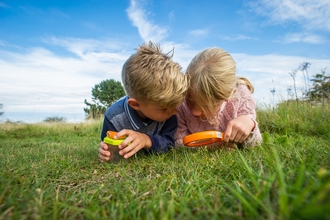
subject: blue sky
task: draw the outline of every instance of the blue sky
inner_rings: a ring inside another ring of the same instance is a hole
[[[231,53],[237,64],[237,74],[249,78],[255,86],[255,97],[259,106],[270,105],[274,102],[288,98],[287,88],[293,85],[293,80],[289,74],[303,62],[311,62],[308,72],[310,77],[325,68],[330,68],[330,0],[224,0],[220,1],[208,0],[201,1],[185,0],[69,0],[50,0],[44,1],[34,0],[0,0],[0,101],[3,105],[4,114],[0,117],[0,121],[22,121],[30,123],[41,122],[47,117],[57,116],[66,118],[68,122],[79,122],[84,120],[84,99],[91,101],[91,88],[105,79],[114,79],[120,82],[120,73],[123,64],[139,45],[150,40],[160,44],[166,52],[174,48],[174,60],[185,69],[192,58],[200,51],[209,47],[220,47]],[[304,89],[303,73],[298,71],[296,77],[297,86],[299,95]],[[276,89],[274,100],[271,91],[272,87]]]

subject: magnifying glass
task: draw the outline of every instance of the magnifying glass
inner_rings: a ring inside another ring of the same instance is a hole
[[[192,147],[198,147],[207,145],[212,144],[218,142],[222,142],[224,139],[224,133],[222,133],[218,131],[201,131],[203,132],[198,132],[188,135],[187,136],[183,138],[183,143],[185,146]]]

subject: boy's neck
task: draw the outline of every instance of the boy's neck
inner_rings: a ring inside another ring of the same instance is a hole
[[[145,116],[141,111],[137,110],[136,111],[138,116],[141,120],[143,122],[148,122],[150,119]]]

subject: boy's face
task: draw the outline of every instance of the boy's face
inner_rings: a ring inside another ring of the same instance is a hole
[[[168,109],[164,108],[161,106],[157,104],[152,103],[138,102],[137,106],[135,102],[133,103],[129,101],[130,106],[136,110],[141,120],[144,120],[148,118],[158,122],[163,122],[167,120],[172,116],[176,114],[176,110],[175,108],[171,111],[169,113]]]
[[[172,116],[176,114],[176,110],[174,108],[173,111],[169,112],[168,109],[162,107],[156,104],[151,103],[147,104],[140,104],[140,111],[138,112],[141,118],[141,115],[143,120],[143,117],[146,117],[155,121],[159,122],[163,122],[167,120]]]

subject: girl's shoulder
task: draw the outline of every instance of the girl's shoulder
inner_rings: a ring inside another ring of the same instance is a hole
[[[236,87],[237,90],[242,91],[249,91],[251,93],[250,89],[249,88],[246,84],[242,83],[238,83]]]
[[[235,94],[236,92],[236,98],[248,98],[252,97],[252,92],[251,92],[249,87],[245,84],[237,84],[236,90]],[[235,95],[234,96],[235,98]]]
[[[255,101],[253,96],[250,90],[247,85],[243,84],[238,84],[236,88],[236,90],[234,94],[229,98],[228,103],[229,105],[234,106],[232,107],[236,109],[240,108],[241,105],[249,105],[254,106]]]

